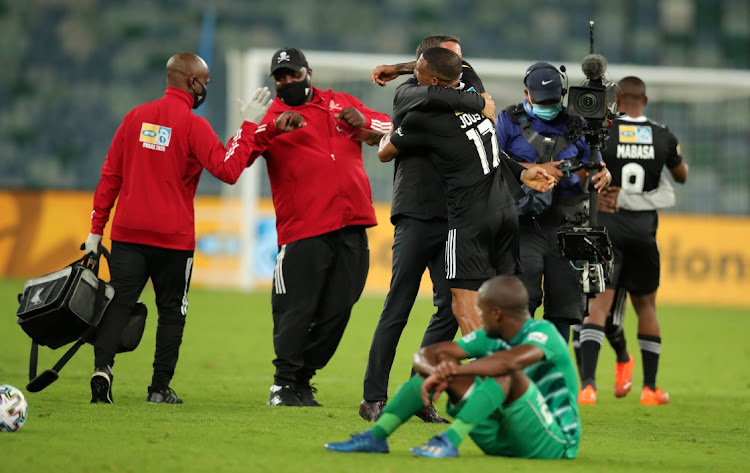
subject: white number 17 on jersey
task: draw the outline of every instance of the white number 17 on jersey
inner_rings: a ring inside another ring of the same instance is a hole
[[[469,140],[473,141],[480,159],[483,171],[485,175],[495,168],[499,165],[499,147],[496,134],[495,129],[490,120],[486,119],[479,123],[477,127],[469,130],[465,132]],[[489,145],[485,144],[482,135],[491,134],[491,139]],[[490,169],[488,158],[488,150],[492,155],[492,166]],[[491,149],[486,149],[491,146]]]

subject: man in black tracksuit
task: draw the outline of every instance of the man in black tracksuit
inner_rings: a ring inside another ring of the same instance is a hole
[[[391,284],[379,322],[374,333],[364,380],[363,400],[358,413],[366,420],[377,421],[387,400],[389,376],[398,342],[416,298],[425,268],[429,269],[433,287],[433,302],[437,309],[430,321],[422,341],[421,347],[454,339],[458,326],[451,307],[451,292],[446,280],[445,263],[445,244],[448,231],[446,199],[437,171],[428,157],[412,154],[395,159],[394,182],[391,217],[394,228]],[[457,90],[433,86],[419,86],[414,76],[397,87],[394,98],[393,123],[396,128],[408,110],[426,106],[480,113],[487,105],[479,93],[485,92],[481,81],[468,63],[464,62],[461,88]],[[411,74],[416,62],[377,67],[372,74],[373,82],[382,85],[402,74]],[[437,46],[444,47],[460,54],[459,38],[446,35],[434,35],[423,39],[417,50],[417,58],[424,50]],[[420,412],[419,417],[426,422],[438,423],[447,422],[438,415],[432,405]]]

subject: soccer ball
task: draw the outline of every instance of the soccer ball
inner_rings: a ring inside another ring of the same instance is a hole
[[[23,394],[20,390],[13,386],[5,384],[0,384],[0,432],[14,432],[20,429],[26,421],[28,409],[28,405]]]

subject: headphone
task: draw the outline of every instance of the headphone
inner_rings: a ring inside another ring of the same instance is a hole
[[[559,69],[559,73],[560,73],[562,79],[564,79],[564,85],[562,88],[562,93],[561,98],[565,96],[568,90],[568,77],[566,73],[566,67],[565,65],[561,65]]]

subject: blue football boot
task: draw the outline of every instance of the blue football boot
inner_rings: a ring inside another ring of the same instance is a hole
[[[456,446],[452,444],[445,434],[440,434],[435,436],[426,444],[418,447],[414,447],[410,449],[411,455],[432,458],[453,458],[458,457],[458,450]]]
[[[373,437],[369,430],[367,430],[362,433],[356,434],[352,434],[350,440],[343,442],[325,444],[326,450],[348,453],[358,452],[371,453],[388,453],[389,451],[387,440],[378,440]]]

